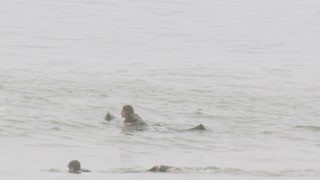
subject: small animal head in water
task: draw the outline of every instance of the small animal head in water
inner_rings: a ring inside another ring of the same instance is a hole
[[[80,171],[81,170],[81,166],[79,161],[77,160],[74,160],[70,161],[67,167],[69,167],[69,172],[72,173],[76,173]]]
[[[126,105],[124,106],[123,107],[121,113],[122,117],[125,118],[130,117],[133,113],[134,115],[134,110],[132,106],[130,105]]]

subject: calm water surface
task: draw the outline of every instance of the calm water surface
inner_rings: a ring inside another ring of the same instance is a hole
[[[78,179],[185,179],[320,179],[320,111],[320,70],[320,23],[320,2],[316,0],[259,0],[228,1],[192,0],[55,0],[0,0],[0,7],[0,164],[0,179],[27,180],[59,179],[63,180]],[[121,107],[125,104],[132,104],[138,114],[151,125],[146,131],[128,131],[118,126],[123,120],[120,115]],[[80,160],[84,168],[91,169],[92,173],[76,175],[66,173],[67,162],[74,159]],[[156,164],[172,165],[183,168],[179,173],[149,173],[144,171]],[[209,129],[205,132],[179,132],[175,131],[192,127],[201,123]],[[117,117],[109,122],[103,120],[108,111]]]

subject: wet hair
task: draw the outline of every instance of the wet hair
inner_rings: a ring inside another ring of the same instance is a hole
[[[81,170],[81,166],[79,161],[77,160],[73,160],[69,162],[68,167],[70,168],[71,167],[75,170],[73,171],[77,171]]]
[[[124,112],[125,111],[128,116],[132,115],[133,113],[134,115],[134,110],[132,106],[130,105],[126,105],[124,106],[123,107]]]

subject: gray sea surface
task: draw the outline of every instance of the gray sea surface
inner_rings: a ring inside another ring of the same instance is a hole
[[[163,179],[185,180],[198,179],[210,180],[291,179],[320,179],[320,119],[320,1],[312,0],[123,0],[0,0],[0,179],[11,180],[29,180],[116,179],[120,180]],[[124,130],[120,125],[123,120],[120,115],[121,107],[126,104],[134,105],[135,110],[150,126],[144,131]],[[93,171],[79,175],[67,173],[67,163],[75,159],[80,160],[82,167]],[[157,173],[145,172],[157,163],[179,167],[180,171],[173,173]],[[202,123],[208,130],[204,131],[180,132]],[[110,122],[104,119],[108,111],[116,118]]]

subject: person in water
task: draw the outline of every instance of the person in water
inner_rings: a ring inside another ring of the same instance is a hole
[[[91,172],[90,170],[86,169],[81,169],[81,165],[79,161],[77,160],[73,160],[71,161],[70,161],[67,167],[69,168],[69,172],[71,173],[80,174],[82,172]]]
[[[160,165],[155,165],[155,166],[148,170],[146,171],[155,172],[176,172],[177,170],[177,168],[172,166]]]
[[[136,127],[143,127],[147,126],[147,124],[139,115],[134,113],[134,110],[132,106],[130,105],[124,105],[121,112],[121,116],[126,119],[122,122],[122,126],[127,127],[133,126]],[[205,131],[207,130],[204,125],[200,124],[195,127],[189,129],[181,130],[175,130],[179,132],[188,131]],[[105,120],[110,121],[115,118],[114,117],[109,111],[105,117]]]
[[[71,161],[70,161],[67,167],[69,168],[69,173],[81,174],[79,173],[83,172],[91,172],[90,170],[86,169],[81,169],[81,165],[79,161],[77,160],[73,160]],[[160,165],[155,165],[150,169],[146,171],[153,172],[176,172],[177,170],[177,168],[172,166]]]
[[[143,126],[147,125],[145,121],[138,115],[134,113],[134,110],[132,106],[130,105],[126,105],[122,107],[121,116],[126,119],[124,121],[123,124],[125,126]]]

